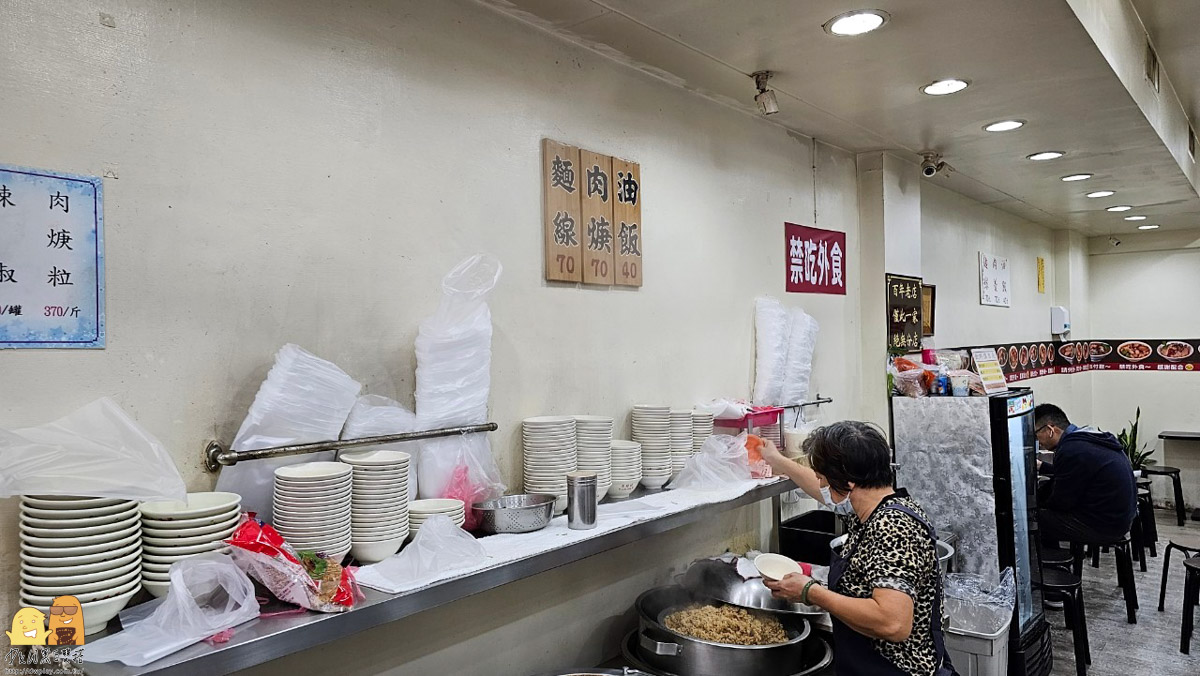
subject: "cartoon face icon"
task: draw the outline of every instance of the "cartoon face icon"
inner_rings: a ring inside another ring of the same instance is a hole
[[[35,608],[25,607],[18,610],[12,621],[12,630],[7,632],[11,645],[46,645],[47,635],[45,628],[45,614]]]
[[[84,645],[84,624],[81,604],[75,596],[61,596],[54,599],[53,603],[49,610],[49,630],[48,645]]]

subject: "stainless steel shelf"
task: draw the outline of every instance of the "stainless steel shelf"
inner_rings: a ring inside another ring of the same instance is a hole
[[[309,613],[256,620],[238,627],[229,643],[212,646],[200,643],[143,667],[127,667],[118,663],[84,663],[85,673],[94,676],[132,676],[142,674],[224,674],[258,665],[280,657],[315,647],[522,579],[734,509],[768,499],[777,500],[779,496],[796,487],[790,480],[781,480],[754,489],[734,500],[706,505],[632,525],[529,558],[503,565],[468,576],[431,585],[421,589],[394,595],[363,588],[367,598],[351,611],[339,614]],[[630,499],[640,497],[636,492]]]

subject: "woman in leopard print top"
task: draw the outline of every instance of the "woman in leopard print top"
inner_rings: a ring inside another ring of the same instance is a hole
[[[821,607],[833,617],[835,669],[838,676],[944,676],[955,673],[943,648],[941,629],[941,584],[936,552],[936,537],[922,508],[902,490],[893,491],[890,448],[879,429],[863,422],[842,422],[816,430],[805,442],[804,449],[811,459],[811,469],[784,458],[770,442],[761,454],[778,471],[791,477],[801,489],[831,507],[845,522],[849,534],[831,568],[829,589],[803,575],[792,574],[777,582],[766,582],[776,596]]]

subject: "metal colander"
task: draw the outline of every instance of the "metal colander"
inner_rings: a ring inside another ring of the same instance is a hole
[[[539,530],[547,526],[552,518],[554,504],[557,497],[551,494],[523,494],[502,497],[477,503],[472,506],[479,516],[479,526],[482,531],[489,533],[524,533]]]

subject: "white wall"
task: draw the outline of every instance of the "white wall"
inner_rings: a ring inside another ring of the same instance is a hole
[[[1091,256],[1092,334],[1097,338],[1200,339],[1200,304],[1194,292],[1200,288],[1200,247],[1173,250],[1102,254]],[[1155,448],[1158,462],[1184,469],[1185,495],[1189,504],[1200,504],[1200,445],[1172,442],[1164,456],[1163,442],[1156,437],[1163,430],[1200,430],[1200,374],[1160,373],[1099,372],[1093,374],[1096,425],[1115,432],[1125,427],[1140,405],[1142,412],[1140,431],[1144,441]],[[1166,484],[1156,487],[1155,499],[1168,497]],[[1130,237],[1131,248],[1136,248],[1136,237]]]
[[[441,275],[467,254],[490,251],[507,266],[494,300],[493,447],[503,472],[515,487],[519,476],[518,421],[531,414],[587,412],[617,416],[622,430],[631,403],[654,400],[680,405],[719,395],[748,396],[752,377],[752,302],[757,294],[783,295],[783,221],[847,230],[852,271],[858,250],[854,157],[817,145],[816,223],[809,140],[635,72],[464,0],[339,6],[313,1],[126,0],[119,3],[13,0],[0,23],[0,119],[5,120],[4,162],[90,174],[115,173],[105,182],[109,348],[103,351],[23,351],[0,354],[7,393],[0,406],[0,428],[50,421],[103,394],[114,398],[167,445],[193,491],[212,485],[198,464],[206,438],[231,439],[278,347],[289,340],[338,363],[373,392],[409,400],[413,379],[412,344],[419,321],[435,308]],[[756,539],[753,510],[647,543],[636,555],[615,554],[544,576],[526,620],[506,591],[456,603],[441,620],[455,649],[408,645],[420,659],[391,650],[356,673],[528,673],[597,654],[593,636],[672,564]],[[539,141],[546,136],[641,162],[644,187],[645,285],[639,292],[543,284]],[[858,281],[852,272],[847,297],[793,297],[822,323],[813,388],[835,399],[829,418],[851,417],[860,405]],[[17,586],[15,500],[0,501],[0,617],[10,616]],[[494,647],[540,632],[548,634],[499,668],[486,659]],[[338,650],[371,654],[379,642],[347,641]],[[496,613],[506,618],[505,627],[469,619]],[[99,25],[99,12],[112,14],[116,29]]]

